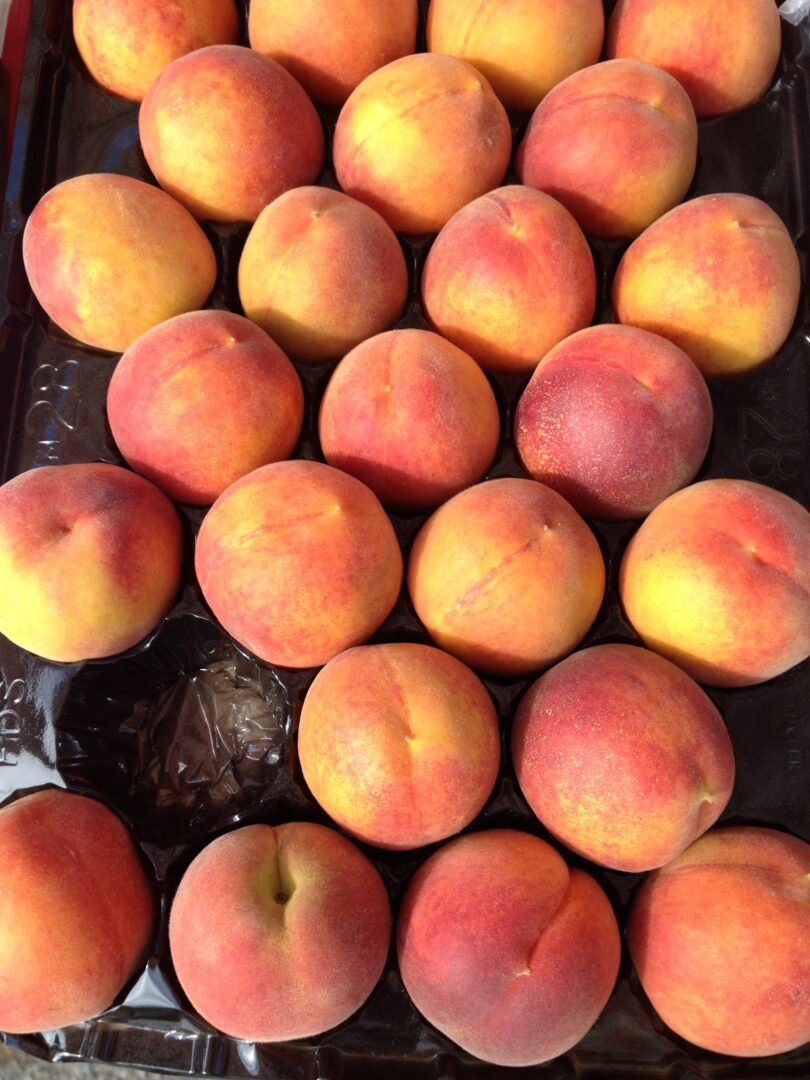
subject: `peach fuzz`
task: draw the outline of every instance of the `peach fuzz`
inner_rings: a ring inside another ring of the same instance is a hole
[[[304,398],[300,380],[288,358],[263,331],[241,316],[214,310],[185,314],[153,328],[129,348],[115,368],[108,390],[107,411],[114,440],[129,465],[176,501],[200,505],[210,505],[230,484],[258,467],[289,457],[297,443],[303,420]]]
[[[288,69],[315,101],[326,106],[339,107],[360,82],[377,69],[416,50],[418,11],[417,0],[331,0],[327,6],[320,0],[251,0],[249,20],[250,43],[253,49],[276,60]]]
[[[237,481],[221,495],[202,522],[196,548],[196,568],[201,589],[216,618],[236,641],[268,663],[297,668],[320,666],[347,648],[364,642],[377,630],[395,605],[402,579],[402,557],[393,527],[373,493],[359,481],[324,464],[304,460],[270,464]]]
[[[437,645],[474,667],[493,674],[516,677],[549,665],[573,650],[594,622],[604,595],[605,569],[598,543],[582,519],[562,497],[544,485],[528,480],[507,478],[489,481],[464,491],[439,508],[424,525],[413,544],[408,571],[408,587],[416,612]]]
[[[655,654],[634,646],[617,644],[592,647],[569,656],[534,683],[520,703],[512,735],[512,754],[519,786],[534,812],[549,831],[574,852],[606,867],[637,873],[660,866],[677,856],[717,820],[731,797],[735,771],[732,744],[720,714],[706,694],[675,665]]]
[[[645,61],[669,72],[684,86],[692,101],[698,117],[709,117],[739,111],[762,97],[774,79],[781,49],[781,24],[775,0],[619,0],[610,19],[606,47],[607,57],[627,57]]]
[[[182,532],[178,515],[165,495],[144,479],[120,467],[107,464],[73,464],[37,468],[22,474],[0,487],[0,591],[5,598],[0,614],[0,631],[18,646],[51,661],[70,663],[113,656],[138,644],[168,612],[178,592],[182,565]]]
[[[142,148],[148,164],[161,186],[183,203],[196,217],[221,222],[255,221],[264,207],[284,191],[317,180],[324,161],[324,132],[316,110],[300,85],[280,64],[249,49],[231,44],[200,49],[178,60],[165,69],[148,91],[140,109],[139,126]]]
[[[487,1062],[511,1066],[535,1065],[560,1055],[577,1043],[597,1020],[613,989],[620,961],[620,939],[614,913],[604,892],[588,874],[569,868],[559,854],[545,842],[523,832],[503,829],[468,834],[445,845],[420,867],[406,891],[398,923],[397,938],[400,973],[411,999],[427,1020],[466,1051]]]
[[[707,453],[712,431],[713,409],[706,383],[689,357],[674,345],[659,336],[630,327],[606,325],[587,328],[565,340],[545,356],[520,398],[515,416],[515,442],[524,467],[533,478],[559,491],[580,513],[611,519],[643,517],[671,493],[692,481]]]
[[[717,479],[696,484],[668,498],[646,519],[626,550],[620,572],[621,598],[629,620],[648,646],[668,657],[701,682],[728,687],[754,685],[778,676],[810,656],[810,515],[798,502],[773,489],[747,481]]]
[[[524,186],[507,186],[485,195],[459,210],[439,234],[428,255],[421,283],[425,313],[435,329],[469,354],[488,371],[507,373],[531,372],[550,348],[592,321],[596,301],[596,280],[593,260],[586,239],[568,211],[553,198]]]
[[[199,226],[183,207],[158,188],[128,177],[109,174],[88,174],[64,181],[45,194],[30,215],[23,236],[23,258],[32,290],[46,313],[58,326],[80,342],[99,349],[120,352],[150,328],[171,317],[203,306],[214,286],[217,272],[215,253]]]
[[[472,66],[453,57],[434,54],[417,54],[399,59],[368,76],[352,93],[340,113],[334,136],[333,155],[336,178],[345,192],[375,208],[395,230],[413,235],[438,231],[458,209],[503,181],[509,161],[512,141],[508,117],[485,78]]]
[[[638,893],[630,916],[628,937],[631,955],[645,992],[664,1022],[685,1039],[714,1052],[746,1058],[783,1054],[810,1041],[810,951],[810,845],[793,836],[766,828],[739,827],[715,830],[702,837],[682,855],[649,877]]]
[[[619,264],[613,287],[613,305],[619,321],[658,333],[683,348],[708,378],[746,373],[772,358],[787,340],[798,308],[801,286],[799,259],[788,232],[778,215],[762,201],[747,195],[723,194],[700,197],[679,206],[654,223],[630,246]]]
[[[3,868],[0,901],[0,1030],[18,1035],[80,1024],[109,1008],[144,958],[156,923],[157,905],[133,840],[122,822],[100,802],[61,790],[49,789],[30,794],[0,809],[0,864]]]
[[[314,364],[338,360],[362,341],[389,328],[401,316],[408,295],[408,274],[404,254],[393,231],[374,210],[340,193],[326,188],[306,186],[282,194],[261,212],[248,237],[239,264],[239,292],[245,314],[264,329],[294,360]]]
[[[483,807],[497,778],[500,759],[500,736],[496,710],[484,686],[464,664],[437,649],[418,644],[392,643],[351,649],[335,658],[318,674],[305,699],[298,731],[298,754],[304,777],[314,798],[340,826],[362,841],[393,850],[411,849],[442,840],[466,827]]]
[[[449,54],[469,62],[483,73],[506,108],[515,111],[528,111],[534,108],[555,85],[577,70],[596,63],[601,53],[604,31],[604,14],[602,0],[552,0],[539,4],[534,0],[501,0],[497,3],[474,4],[466,0],[431,0],[427,25],[427,45],[431,52]]]
[[[481,479],[495,458],[500,434],[500,419],[495,396],[482,370],[468,355],[436,334],[414,328],[385,333],[361,344],[340,362],[329,383],[321,405],[319,429],[322,448],[328,463],[364,481],[386,506],[406,511],[434,507]]]
[[[239,32],[238,12],[232,0],[142,0],[73,0],[73,32],[78,50],[90,73],[106,91],[133,101],[141,101],[154,80],[171,62],[192,51],[211,45],[235,43]]]
[[[630,60],[613,60],[579,71],[554,88],[533,115],[515,161],[520,181],[560,200],[587,234],[604,238],[634,237],[684,198],[695,173],[698,140],[697,121],[688,96],[675,79],[650,65]]]
[[[308,1037],[335,1027],[360,1008],[381,976],[388,952],[391,932],[391,918],[387,892],[376,869],[356,847],[333,830],[309,823],[292,823],[273,827],[253,824],[215,839],[192,862],[181,881],[171,909],[169,933],[171,955],[177,977],[191,1004],[208,1023],[234,1038],[252,1042],[275,1042]]]

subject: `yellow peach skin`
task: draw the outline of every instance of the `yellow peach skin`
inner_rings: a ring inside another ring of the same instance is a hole
[[[788,337],[798,308],[801,285],[799,260],[788,231],[776,213],[762,201],[747,195],[723,194],[699,197],[675,208],[648,228],[629,248],[618,267],[613,288],[613,304],[619,321],[658,333],[683,349],[708,378],[746,373],[773,358]]]
[[[64,181],[43,196],[27,221],[23,241],[23,255],[31,287],[46,313],[58,326],[84,344],[107,351],[123,351],[144,332],[171,317],[203,306],[216,280],[216,259],[210,244],[188,211],[162,190],[132,178],[108,174],[88,174]]]
[[[620,577],[621,599],[630,620],[647,645],[671,659],[699,681],[720,686],[744,686],[763,682],[787,671],[810,655],[810,515],[801,505],[778,491],[744,480],[708,480],[675,493],[656,508],[633,537],[622,561]]]
[[[467,0],[431,0],[428,12],[427,35],[428,49],[433,52],[450,54],[471,63],[483,73],[507,109],[521,111],[532,110],[555,85],[577,70],[596,63],[601,53],[604,30],[603,0],[499,0],[495,2],[471,3]]]
[[[107,91],[133,101],[141,101],[152,83],[171,62],[197,49],[211,45],[236,43],[239,31],[238,13],[233,0],[75,0],[73,7],[73,31],[78,50],[93,77]]]

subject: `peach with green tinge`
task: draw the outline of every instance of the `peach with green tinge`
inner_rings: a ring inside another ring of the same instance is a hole
[[[171,62],[197,49],[211,45],[235,43],[239,32],[239,18],[234,0],[75,0],[73,7],[73,31],[78,50],[91,74],[107,91],[133,101],[141,101],[152,83]]]
[[[263,210],[248,236],[239,264],[239,292],[245,314],[265,330],[296,361],[315,364],[338,360],[362,341],[388,329],[401,315],[408,295],[408,274],[403,251],[393,231],[373,209],[338,192],[325,188],[307,186],[284,193]]]
[[[32,290],[49,317],[76,340],[99,349],[121,352],[148,329],[171,317],[203,306],[215,284],[217,269],[214,251],[197,223],[183,207],[159,188],[128,177],[109,174],[88,174],[63,181],[44,195],[28,218],[23,239],[23,256]]]
[[[133,469],[160,487],[172,500],[208,506],[232,483],[258,467],[289,457],[297,443],[303,420],[304,398],[300,380],[287,357],[264,332],[247,320],[230,312],[212,310],[185,314],[153,328],[129,348],[115,368],[108,388],[107,407],[111,430],[119,450]]]
[[[144,958],[156,924],[157,905],[134,841],[121,821],[99,801],[53,788],[25,796],[0,809],[0,863],[3,872],[0,899],[0,1030],[16,1035],[81,1024],[109,1008]]]
[[[550,844],[520,831],[500,829],[469,834],[446,844],[418,869],[405,894],[397,928],[399,967],[406,990],[422,1015],[445,1035],[482,1061],[511,1066],[536,1065],[566,1052],[588,1032],[609,999],[618,971],[621,947],[615,916],[605,893],[587,873],[569,868]]]
[[[613,304],[618,320],[662,335],[684,350],[707,377],[729,376],[749,372],[773,357],[786,341],[797,313],[801,288],[799,259],[787,229],[775,212],[759,199],[739,194],[706,195],[682,204],[651,225],[629,248],[619,264],[613,287]]]
[[[601,53],[604,31],[604,12],[601,0],[500,0],[496,3],[471,3],[467,0],[431,0],[427,25],[427,45],[430,52],[450,54],[471,63],[483,73],[506,108],[517,111],[532,110],[555,85],[577,70],[596,63]]]
[[[253,49],[276,60],[288,69],[317,103],[338,108],[360,82],[378,68],[416,51],[418,12],[417,0],[331,0],[327,5],[320,0],[251,0],[249,19],[250,44]]]
[[[352,93],[340,113],[334,137],[333,155],[336,177],[345,192],[376,209],[395,231],[418,234],[438,231],[458,209],[502,182],[509,162],[512,141],[508,116],[484,77],[467,62],[439,54],[418,54],[399,59],[370,75]]]
[[[415,610],[437,645],[479,670],[505,676],[518,676],[548,666],[573,650],[591,626],[601,606],[605,583],[605,570],[599,546],[592,532],[564,498],[546,486],[529,480],[507,478],[489,481],[465,490],[438,509],[424,525],[413,544],[408,571],[408,586]]]
[[[555,87],[534,112],[515,161],[520,181],[557,199],[570,211],[586,234],[605,238],[634,237],[684,198],[693,178],[697,159],[698,134],[696,117],[687,94],[673,77],[647,64],[630,60],[612,60],[577,72]]]
[[[658,867],[677,856],[717,820],[729,801],[734,783],[735,767],[731,741],[720,714],[706,694],[679,668],[656,654],[632,645],[595,646],[568,657],[533,684],[520,704],[512,734],[512,754],[519,786],[534,812],[549,831],[574,852],[606,867],[636,873]]]
[[[648,646],[674,661],[697,680],[717,686],[745,686],[760,683],[782,674],[810,655],[810,515],[798,502],[775,490],[749,481],[716,479],[696,484],[669,497],[652,512],[632,539],[622,561],[620,577],[621,600],[632,624]]]
[[[376,869],[356,847],[332,829],[309,823],[291,823],[273,827],[261,824],[240,828],[213,841],[195,858],[181,880],[170,914],[169,941],[174,970],[191,1004],[207,1022],[235,1039],[252,1042],[277,1042],[314,1036],[343,1022],[365,1002],[382,973],[389,947],[392,920],[386,890]]]
[[[437,649],[418,644],[392,643],[351,649],[332,660],[317,676],[306,696],[298,730],[298,755],[305,779],[314,798],[339,825],[361,841],[396,850],[415,848],[442,840],[468,825],[485,804],[496,780],[500,759],[500,737],[496,710],[483,684],[464,664]]]
[[[347,648],[364,642],[378,629],[395,605],[402,579],[402,558],[394,529],[374,494],[356,479],[321,463],[300,460],[272,464],[257,470],[230,486],[218,499],[201,524],[196,551],[196,570],[203,593],[215,616],[234,639],[266,662],[294,668],[320,666]]]
[[[409,512],[438,505],[483,477],[496,455],[500,433],[500,420],[496,399],[484,373],[471,357],[438,335],[417,328],[384,333],[361,344],[342,360],[331,377],[322,401],[319,424],[321,446],[328,462],[366,483],[385,505]]]
[[[527,187],[513,185],[488,193],[461,209],[444,227],[429,252],[421,284],[426,317],[438,332],[471,355],[485,370],[506,373],[532,372],[547,351],[574,332],[587,326],[593,318],[596,300],[596,280],[593,260],[585,237],[568,211],[553,198]]]
[[[125,469],[107,464],[75,464],[40,467],[19,475],[0,488],[0,593],[4,597],[0,613],[0,631],[18,646],[51,661],[70,663],[113,656],[138,644],[167,613],[179,589],[182,560],[182,532],[179,517],[166,496],[146,480]]]
[[[172,63],[152,85],[141,106],[138,125],[145,159],[160,184],[199,218],[221,222],[254,222],[265,207],[283,191],[316,181],[324,161],[324,134],[319,116],[300,84],[278,62],[236,44],[202,48]]]
[[[799,838],[767,828],[740,827],[712,830],[671,863],[649,876],[634,901],[628,928],[629,948],[642,986],[659,1015],[679,1036],[716,1053],[747,1058],[784,1054],[810,1041],[810,846]]]

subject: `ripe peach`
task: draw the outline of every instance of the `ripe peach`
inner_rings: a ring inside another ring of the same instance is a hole
[[[584,636],[597,615],[604,592],[605,570],[597,541],[580,517],[562,497],[544,485],[528,480],[507,478],[489,481],[463,491],[433,513],[417,536],[409,559],[408,586],[416,612],[438,645],[478,669],[506,676],[517,676],[549,665],[571,651]]]
[[[297,361],[316,364],[339,359],[358,344],[393,325],[404,309],[408,291],[408,274],[403,252],[394,233],[375,211],[341,193],[321,187],[303,187],[282,194],[261,212],[248,237],[239,265],[239,291],[245,314],[274,338]]]
[[[645,61],[665,70],[679,80],[688,93],[700,118],[739,111],[763,96],[774,77],[781,49],[781,25],[775,0],[618,0],[609,24],[606,51],[607,57],[627,57]]]
[[[402,58],[369,75],[351,94],[340,114],[334,136],[333,157],[337,178],[344,191],[376,209],[396,231],[415,234],[433,232],[441,228],[458,209],[503,181],[511,153],[511,133],[507,115],[485,78],[470,65],[453,57],[434,54],[419,54]]]
[[[610,903],[599,885],[583,871],[571,870],[553,848],[536,837],[514,830],[494,830],[467,835],[448,843],[423,864],[412,879],[402,905],[397,934],[399,963],[403,983],[417,1008],[429,1022],[471,1054],[493,1064],[515,1066],[536,1064],[563,1054],[586,1034],[607,1002],[616,979],[620,956],[619,933]]]
[[[466,666],[440,650],[417,644],[393,643],[351,649],[333,659],[317,676],[305,699],[298,732],[298,755],[307,784],[316,800],[340,826],[362,841],[392,849],[411,849],[443,839],[465,827],[480,812],[496,781],[500,758],[500,740],[497,714],[485,687]]]
[[[416,51],[418,8],[417,0],[331,0],[327,6],[319,0],[251,0],[249,21],[250,42],[253,49],[278,61],[296,78],[315,101],[328,106],[339,107],[362,80],[380,67]]]
[[[41,467],[22,474],[0,487],[0,592],[5,598],[0,613],[0,631],[18,646],[54,662],[74,662],[111,656],[133,647],[152,630],[169,609],[179,589],[182,558],[182,535],[179,517],[166,496],[146,480],[122,468],[107,464],[77,464]]]
[[[741,827],[714,830],[701,838],[679,857],[649,877],[636,897],[629,924],[629,949],[644,989],[661,1018],[683,1038],[715,1052],[747,1058],[786,1053],[810,1040],[810,878],[810,845],[790,835],[765,828]]]
[[[321,407],[319,427],[322,448],[328,463],[364,481],[385,505],[406,510],[434,507],[482,478],[496,456],[501,424],[495,397],[483,371],[467,354],[437,335],[415,328],[384,333],[363,343],[341,361],[330,380]]]
[[[621,565],[620,583],[622,600],[630,620],[647,645],[673,660],[699,681],[720,686],[746,686],[766,681],[790,669],[810,655],[810,514],[798,503],[776,490],[748,481],[715,479],[699,483],[672,495],[653,511],[630,542]]]
[[[497,3],[474,4],[464,0],[432,0],[428,11],[427,42],[429,51],[449,54],[469,62],[484,74],[507,109],[521,111],[532,110],[554,86],[575,71],[598,62],[602,47],[604,30],[604,12],[601,0],[547,0],[539,5],[535,0],[501,0]]]
[[[241,46],[223,45],[200,49],[172,63],[157,79],[145,97],[140,110],[139,125],[143,153],[158,182],[197,217],[222,222],[255,221],[266,205],[286,190],[316,180],[324,160],[324,137],[320,119],[305,92],[290,74],[277,62]]]
[[[534,373],[519,402],[515,419],[515,440],[523,465],[531,476],[560,492],[579,512],[604,518],[643,517],[675,490],[692,481],[707,452],[712,431],[713,410],[710,395],[702,376],[687,355],[662,337],[630,327],[604,325],[581,330],[550,351]]]
[[[286,356],[264,332],[242,317],[223,311],[202,311],[179,316],[154,328],[130,347],[116,366],[108,388],[107,409],[112,433],[122,455],[133,468],[179,502],[208,505],[232,483],[260,466],[289,457],[297,441],[303,421],[304,398],[300,380]]]
[[[578,71],[556,87],[534,112],[515,162],[521,182],[555,197],[570,211],[586,234],[601,237],[634,237],[685,197],[696,168],[698,138],[696,117],[687,94],[673,77],[647,64],[630,60],[614,60]]]
[[[75,0],[73,7],[73,30],[77,48],[91,74],[107,91],[133,101],[141,101],[154,80],[173,60],[202,47],[236,42],[239,30],[238,15],[234,0],[153,0]]]
[[[0,863],[3,872],[0,899],[0,1029],[17,1035],[82,1023],[109,1008],[144,957],[156,920],[156,903],[130,832],[112,812],[95,800],[52,788],[28,795],[0,809]]]
[[[171,911],[169,934],[171,954],[176,974],[193,1007],[210,1024],[236,1039],[259,1042],[287,1041],[318,1034],[344,1021],[363,1004],[381,975],[388,952],[391,930],[390,908],[384,884],[369,860],[352,844],[333,830],[309,823],[291,823],[278,826],[250,825],[217,838],[194,859],[181,881]]]
[[[571,850],[602,865],[632,873],[658,867],[674,858],[716,821],[731,798],[735,770],[732,746],[719,712],[701,689],[677,667],[658,655],[637,647],[619,644],[599,646],[574,653],[536,681],[521,702],[512,735],[512,753],[520,789],[543,824]]]
[[[359,481],[324,464],[304,460],[269,464],[234,483],[218,499],[201,524],[196,551],[196,567],[200,586],[216,617],[235,640],[267,662],[297,668],[321,665],[343,650],[367,640],[388,616],[397,598],[402,580],[402,557],[392,525],[373,493]]]
[[[752,370],[775,355],[787,338],[798,308],[801,284],[798,256],[784,223],[764,202],[746,195],[725,194],[700,197],[675,208],[648,228],[627,250],[616,273],[612,299],[619,321],[658,333],[684,349],[707,377],[739,374]]]
[[[215,254],[200,227],[183,207],[159,189],[129,177],[106,174],[88,174],[65,181],[44,194],[27,221],[23,242],[23,256],[32,290],[50,319],[80,342],[107,351],[123,351],[144,332],[171,317],[201,307],[213,289],[217,273]]]
[[[572,333],[588,325],[594,314],[596,298],[595,270],[588,244],[573,218],[565,208],[549,196],[526,187],[508,186],[485,195],[461,209],[444,227],[431,249],[423,273],[422,290],[426,315],[436,330],[475,358],[486,370],[502,372],[531,372],[548,350]]]

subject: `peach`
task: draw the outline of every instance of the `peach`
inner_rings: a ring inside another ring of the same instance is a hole
[[[141,101],[152,83],[171,62],[192,51],[211,45],[235,43],[239,32],[239,20],[234,0],[130,0],[75,0],[73,7],[73,32],[78,50],[90,73],[105,90],[132,101]]]
[[[397,934],[399,964],[403,982],[417,1009],[439,1030],[474,1056],[498,1065],[519,1066],[537,1064],[566,1052],[586,1034],[607,1002],[616,979],[620,957],[620,939],[615,917],[605,893],[587,873],[569,868],[558,853],[544,841],[520,831],[501,829],[470,834],[448,843],[423,864],[412,879],[402,905]]]
[[[798,502],[775,490],[747,481],[718,479],[701,482],[669,497],[648,517],[629,544],[622,563],[620,577],[621,597],[628,617],[647,645],[674,661],[700,682],[729,687],[758,684],[785,672],[810,655],[810,515]]]
[[[699,197],[676,208],[650,226],[629,248],[618,267],[613,288],[613,304],[619,321],[658,333],[685,350],[707,377],[747,373],[773,357],[787,340],[798,308],[801,283],[798,257],[789,234],[779,217],[764,202],[746,195],[724,194]]]
[[[672,492],[692,481],[707,452],[712,431],[713,409],[706,383],[689,357],[674,345],[659,336],[630,327],[607,325],[588,328],[563,341],[544,357],[520,399],[515,416],[515,439],[522,462],[529,475],[560,492],[581,513],[603,518],[643,517]]]
[[[558,83],[577,70],[597,62],[601,54],[604,31],[604,14],[602,0],[554,0],[538,3],[534,0],[501,0],[497,3],[471,3],[466,0],[432,0],[428,11],[427,42],[429,51],[449,54],[469,62],[483,73],[506,108],[517,111],[530,111]]]
[[[318,0],[252,0],[248,19],[251,48],[278,61],[296,78],[315,101],[326,106],[339,107],[360,82],[377,69],[416,50],[418,11],[417,0],[331,0],[327,6]]]
[[[433,514],[421,529],[413,545],[408,572],[408,586],[415,609],[436,644],[475,668],[503,676],[519,676],[552,664],[575,648],[595,619],[603,597],[606,573],[598,544],[590,530],[566,500],[546,486],[530,480],[506,478],[484,482],[457,495]]]
[[[145,158],[159,183],[199,218],[223,222],[255,221],[265,206],[287,189],[314,182],[321,170],[324,157],[324,137],[320,119],[303,89],[280,64],[247,48],[234,45],[221,45],[204,48],[172,62],[152,85],[141,106],[139,118],[140,137]]]
[[[649,877],[638,894],[631,913],[628,938],[631,954],[644,990],[661,1018],[683,1038],[715,1052],[747,1058],[782,1054],[810,1041],[810,880],[810,845],[790,835],[765,828],[741,827],[713,830],[676,859]]]
[[[505,373],[531,372],[546,352],[572,333],[587,326],[595,313],[596,291],[594,263],[586,239],[568,211],[553,198],[524,186],[507,186],[485,195],[459,210],[440,233],[430,251],[421,283],[425,313],[436,330],[475,358],[486,370]]]
[[[215,253],[199,226],[183,207],[159,189],[129,177],[106,174],[88,174],[62,182],[44,195],[28,218],[23,239],[23,256],[32,290],[48,316],[77,341],[104,350],[120,352],[150,328],[171,317],[201,307],[213,289],[217,271]]]
[[[606,51],[607,57],[627,57],[645,61],[665,70],[679,80],[689,95],[699,117],[709,117],[738,111],[758,100],[766,91],[775,75],[781,48],[781,26],[775,0],[618,0],[609,24]]]
[[[353,91],[340,113],[335,131],[333,151],[335,173],[343,190],[377,210],[394,230],[414,234],[437,232],[458,209],[503,181],[511,153],[511,134],[508,117],[485,78],[475,68],[460,59],[436,54],[419,54],[398,59],[370,75]]]
[[[339,825],[360,840],[389,849],[411,849],[442,840],[465,827],[483,807],[496,781],[500,759],[500,738],[497,714],[485,687],[466,666],[440,650],[418,644],[392,643],[351,649],[332,660],[318,675],[306,695],[298,731],[298,754],[304,777],[314,798]]]
[[[28,795],[0,809],[0,863],[3,877],[0,897],[0,1030],[19,1035],[82,1023],[109,1008],[144,958],[156,921],[156,903],[136,847],[127,829],[111,811],[95,800],[52,788]]]
[[[0,592],[5,598],[0,613],[0,631],[18,646],[51,661],[69,663],[115,655],[137,645],[166,614],[178,593],[182,562],[182,533],[179,519],[168,498],[148,481],[124,469],[110,464],[73,464],[37,468],[17,476],[0,488]]]
[[[389,947],[392,920],[384,883],[370,862],[353,844],[329,828],[307,823],[291,823],[273,827],[261,824],[244,827],[215,839],[194,859],[182,879],[172,905],[169,932],[171,956],[178,979],[191,1004],[207,1022],[235,1039],[254,1042],[286,1041],[315,1035],[342,1023],[365,1002],[382,973]]]
[[[248,237],[239,266],[239,292],[245,314],[275,339],[294,360],[314,364],[336,360],[363,341],[389,328],[403,312],[408,294],[408,274],[404,254],[394,233],[374,210],[340,193],[326,188],[303,187],[282,194],[261,212]]]
[[[130,347],[116,366],[108,389],[107,406],[109,422],[116,444],[129,465],[177,501],[201,505],[211,504],[230,484],[258,467],[289,457],[296,445],[303,421],[304,399],[300,380],[288,358],[263,331],[241,316],[214,310],[185,314],[155,327]]]
[[[637,873],[660,866],[679,855],[720,817],[732,793],[735,769],[732,745],[720,714],[705,693],[675,665],[655,654],[634,646],[617,644],[592,647],[568,657],[534,683],[520,704],[512,734],[512,753],[519,786],[535,814],[550,832],[576,853],[609,868]]]
[[[321,666],[344,649],[367,640],[388,616],[397,598],[402,580],[402,557],[392,525],[373,493],[359,481],[326,465],[308,460],[269,464],[234,483],[219,498],[201,523],[196,552],[196,568],[201,589],[216,618],[237,642],[267,662],[294,668]]]
[[[533,115],[515,161],[521,182],[545,192],[563,203],[587,234],[604,238],[634,237],[684,198],[695,174],[698,140],[697,121],[688,96],[676,80],[659,69],[638,61],[613,60],[576,72],[553,89]]]
[[[435,506],[482,478],[495,457],[500,435],[500,420],[495,396],[482,370],[469,356],[436,334],[414,328],[385,333],[363,343],[342,360],[333,374],[322,402],[319,427],[322,448],[328,463],[364,481],[385,505],[406,511]]]

